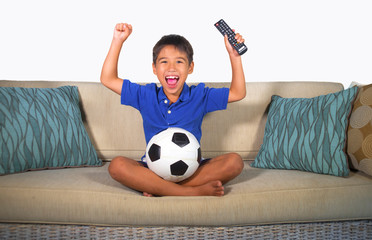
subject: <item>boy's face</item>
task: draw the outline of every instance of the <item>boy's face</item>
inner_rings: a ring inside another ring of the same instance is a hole
[[[181,93],[185,82],[187,78],[187,76],[193,72],[194,63],[189,63],[186,53],[179,51],[176,47],[172,45],[168,45],[163,48],[160,52],[156,61],[156,64],[153,64],[153,72],[157,77],[163,87],[164,92],[168,98],[170,100],[174,102],[177,100]]]

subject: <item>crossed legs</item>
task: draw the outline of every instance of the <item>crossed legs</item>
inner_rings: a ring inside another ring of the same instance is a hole
[[[244,166],[241,156],[235,153],[228,153],[214,158],[202,164],[191,177],[179,183],[174,183],[163,179],[137,161],[124,157],[117,157],[112,160],[109,166],[109,172],[112,178],[124,185],[128,187],[144,193],[145,196],[150,196],[154,195],[161,196],[224,196],[224,189],[223,185],[240,174]]]

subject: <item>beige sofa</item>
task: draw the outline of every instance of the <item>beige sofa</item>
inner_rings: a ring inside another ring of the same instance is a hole
[[[278,170],[253,168],[248,165],[255,157],[262,143],[268,106],[272,95],[276,94],[284,97],[312,97],[342,90],[343,86],[339,83],[319,82],[249,82],[247,86],[247,97],[240,102],[229,104],[227,110],[215,112],[206,116],[203,124],[202,151],[205,158],[228,152],[237,152],[245,159],[245,167],[241,175],[226,185],[226,195],[222,197],[144,197],[140,193],[123,186],[112,179],[107,170],[108,162],[101,167],[72,168],[36,171],[0,176],[0,223],[34,223],[121,226],[220,226],[251,225],[308,222],[316,222],[372,219],[372,177],[362,173],[353,171],[345,178],[293,170]],[[120,104],[120,97],[107,89],[99,83],[43,81],[0,81],[0,86],[33,87],[55,87],[65,85],[78,85],[81,101],[84,124],[100,158],[107,161],[118,155],[122,155],[137,159],[144,153],[145,145],[141,116],[136,110]],[[228,83],[209,83],[208,86],[219,87],[228,86]]]

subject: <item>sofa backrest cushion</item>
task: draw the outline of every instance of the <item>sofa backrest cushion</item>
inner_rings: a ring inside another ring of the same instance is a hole
[[[202,127],[203,133],[201,143],[203,157],[207,158],[230,152],[237,152],[246,160],[253,160],[257,154],[263,141],[264,130],[267,116],[267,111],[272,95],[278,95],[284,97],[313,97],[342,90],[343,84],[331,82],[304,82],[250,82],[246,83],[247,95],[243,100],[229,104],[226,110],[209,113],[204,119]],[[0,86],[41,87],[55,87],[67,85],[74,85],[78,87],[81,99],[81,106],[84,124],[100,158],[109,160],[116,156],[120,155],[138,159],[144,154],[146,146],[142,124],[142,118],[137,110],[120,104],[120,96],[105,88],[100,82],[73,82],[51,81],[0,81]],[[230,83],[205,83],[209,87],[229,87]]]

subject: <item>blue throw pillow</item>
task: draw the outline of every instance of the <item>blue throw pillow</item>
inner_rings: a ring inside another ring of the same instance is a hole
[[[57,88],[32,88],[0,87],[0,175],[39,169],[86,166],[101,166],[102,162],[98,157],[83,124],[79,104],[79,95],[77,87],[69,86],[65,86]]]
[[[345,152],[346,138],[347,134],[348,120],[357,91],[357,87],[338,92],[311,98],[284,98],[277,96],[273,96],[269,109],[267,122],[265,128],[263,143],[254,162],[250,165],[253,167],[277,169],[293,169],[337,176],[348,176],[349,172],[347,156]]]

